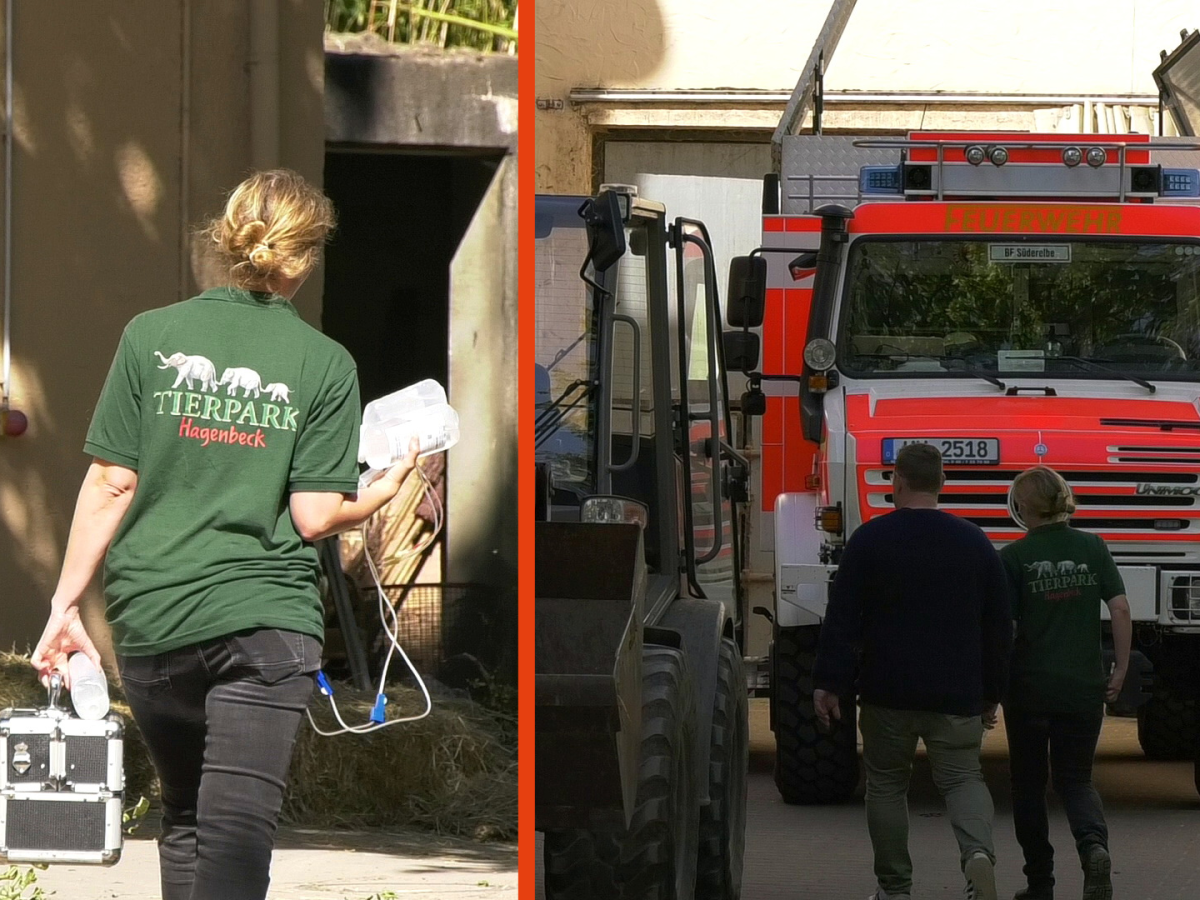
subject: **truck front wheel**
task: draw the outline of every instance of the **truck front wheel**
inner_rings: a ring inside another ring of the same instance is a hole
[[[1166,685],[1158,685],[1152,694],[1150,699],[1138,709],[1137,714],[1139,743],[1147,758],[1154,760],[1185,760],[1194,757],[1197,741],[1196,701],[1183,697]]]
[[[775,781],[783,800],[791,804],[827,804],[847,801],[858,787],[860,768],[857,743],[856,704],[853,699],[841,698],[841,719],[828,734],[820,730],[814,711],[812,675],[819,634],[819,625],[777,629],[773,652],[772,697],[776,750]]]
[[[683,653],[670,647],[646,646],[643,652],[641,762],[633,817],[629,828],[616,831],[569,829],[546,832],[544,842],[545,900],[694,900],[696,879],[699,801],[691,749],[696,720],[694,690]]]

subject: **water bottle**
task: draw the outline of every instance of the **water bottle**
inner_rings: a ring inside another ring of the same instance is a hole
[[[436,380],[427,379],[367,404],[363,414],[360,436],[359,461],[368,463],[371,474],[397,463],[407,455],[410,440],[415,436],[420,444],[420,457],[449,449],[459,440],[459,420],[456,411],[448,404],[445,391]]]
[[[446,450],[457,444],[460,434],[458,413],[446,402],[426,407],[402,419],[373,425],[364,425],[360,441],[360,455],[372,470],[385,469],[397,463],[407,455],[412,438],[416,437],[420,445],[419,458]]]
[[[106,716],[110,707],[107,682],[103,671],[97,669],[92,662],[84,653],[78,652],[72,654],[68,662],[71,700],[76,713],[83,720],[99,720]]]
[[[441,385],[435,379],[427,379],[373,401],[367,405],[363,412],[362,425],[364,431],[376,427],[387,428],[402,421],[428,407],[447,403],[447,396]],[[360,444],[359,463],[367,461]]]

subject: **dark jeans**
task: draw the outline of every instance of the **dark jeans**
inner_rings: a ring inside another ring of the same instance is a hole
[[[162,785],[163,818],[159,849],[163,900],[265,900],[275,833],[297,730],[315,684],[312,673],[319,669],[321,646],[313,637],[276,629],[262,629],[234,634],[152,657],[119,657],[119,668],[132,714],[147,744]]]
[[[1095,843],[1107,848],[1108,834],[1100,798],[1092,783],[1092,765],[1103,718],[1102,706],[1094,716],[1036,716],[1005,709],[1005,723],[1009,746],[1015,832],[1025,856],[1024,872],[1030,886],[1053,886],[1053,848],[1050,843],[1046,796],[1048,776],[1061,799],[1080,857]]]

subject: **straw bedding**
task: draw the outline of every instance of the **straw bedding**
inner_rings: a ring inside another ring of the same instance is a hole
[[[514,840],[517,820],[517,770],[514,723],[510,719],[461,699],[435,699],[433,712],[421,721],[396,725],[370,735],[318,736],[306,722],[302,723],[281,821],[287,824],[308,827],[416,827],[483,840]],[[148,754],[117,685],[112,687],[113,708],[126,719],[126,772],[129,806],[142,795],[157,800],[157,787]],[[45,705],[46,695],[23,654],[0,653],[0,708]],[[352,725],[366,721],[375,697],[338,685],[335,695],[343,718]],[[388,690],[388,718],[414,714],[423,708],[423,697],[415,690],[394,686]],[[336,727],[327,699],[315,693],[311,711],[324,731]]]

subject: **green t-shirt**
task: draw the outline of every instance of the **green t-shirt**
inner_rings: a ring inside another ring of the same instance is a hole
[[[1125,592],[1123,582],[1105,543],[1098,536],[1070,528],[1065,522],[1036,527],[1023,538],[999,551],[1013,588],[1013,611],[1016,627],[1009,694],[1005,704],[1012,708],[1037,713],[1093,714],[1103,702],[1107,678],[1102,661],[1101,604]]]
[[[138,482],[130,508],[118,528],[106,558],[104,586],[116,650],[130,656],[152,655],[248,628],[277,627],[323,638],[323,611],[318,590],[318,555],[298,534],[288,508],[289,491],[355,492],[360,412],[356,367],[348,351],[304,322],[284,298],[223,287],[174,305],[140,314],[127,325],[95,411],[84,448],[90,455],[137,470]]]

